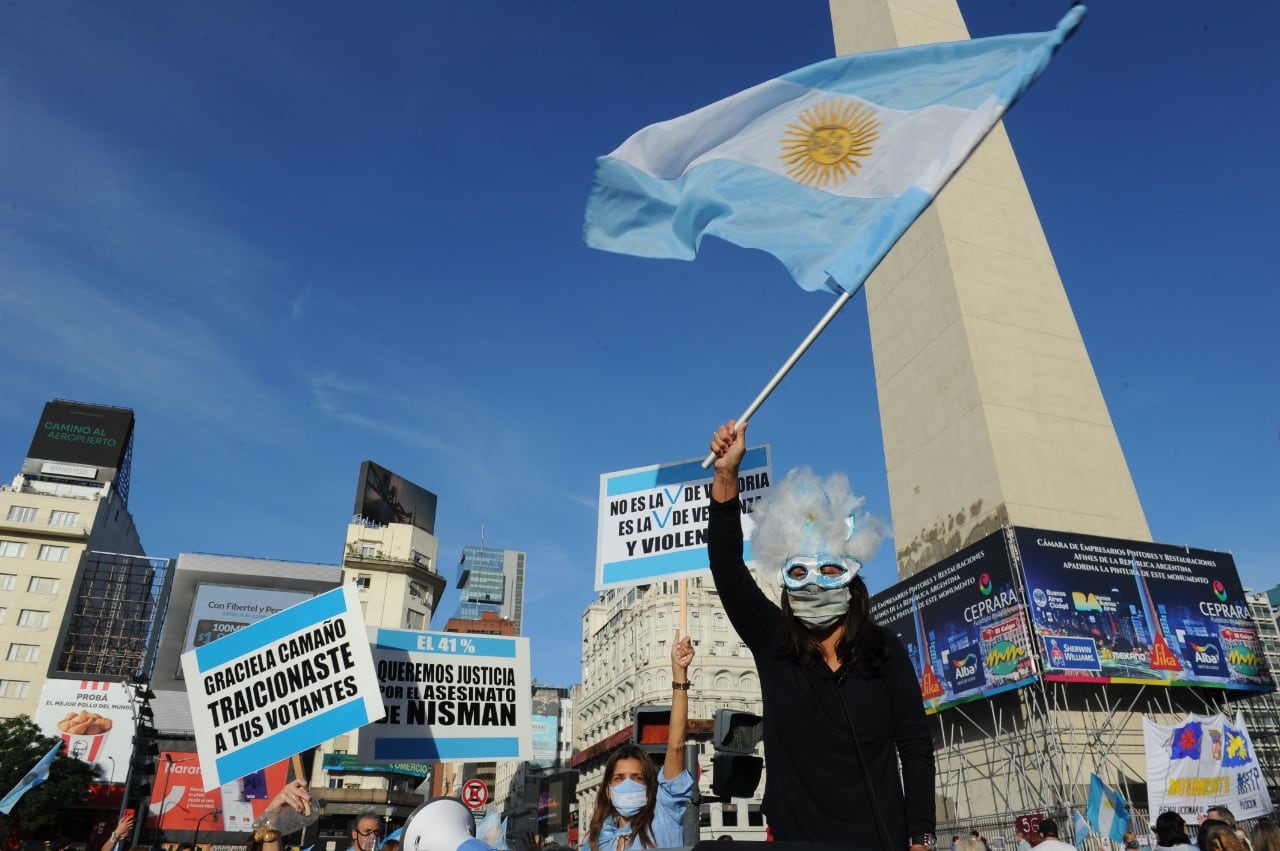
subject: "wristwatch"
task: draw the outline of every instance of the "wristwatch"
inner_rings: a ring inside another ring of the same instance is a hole
[[[932,851],[936,846],[936,836],[932,833],[913,834],[909,839],[908,846],[923,846]]]

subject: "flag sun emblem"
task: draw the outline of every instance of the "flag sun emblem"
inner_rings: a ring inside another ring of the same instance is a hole
[[[800,114],[795,123],[788,124],[782,143],[781,159],[786,167],[787,174],[798,182],[817,189],[840,184],[856,173],[873,151],[873,144],[879,137],[880,122],[871,110],[856,101],[846,100],[833,100],[821,103]]]

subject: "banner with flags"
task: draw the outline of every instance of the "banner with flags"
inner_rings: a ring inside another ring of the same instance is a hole
[[[1052,56],[1083,19],[1084,6],[1075,6],[1052,31],[900,48],[835,58],[794,71],[677,118],[644,128],[598,162],[584,227],[587,245],[606,250],[654,258],[693,259],[705,234],[775,255],[804,289],[854,293],[1007,110],[1044,70]]]
[[[0,813],[8,815],[27,791],[44,782],[48,779],[52,763],[64,746],[63,740],[57,739],[50,749],[4,798],[0,800]]]
[[[1116,791],[1111,788],[1096,774],[1091,774],[1090,794],[1087,807],[1088,823],[1103,837],[1122,844],[1129,820],[1129,810],[1123,797]]]
[[[1238,714],[1233,722],[1223,714],[1209,715],[1190,714],[1179,724],[1168,727],[1143,718],[1149,804],[1150,812],[1157,813],[1171,810],[1188,817],[1203,813],[1208,806],[1219,804],[1227,806],[1241,818],[1256,818],[1274,810],[1249,734],[1242,717]]]

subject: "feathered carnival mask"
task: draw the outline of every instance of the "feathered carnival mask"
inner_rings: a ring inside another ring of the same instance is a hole
[[[751,536],[752,561],[762,567],[777,567],[780,571],[780,584],[789,589],[812,583],[825,587],[842,587],[848,584],[864,562],[873,556],[881,538],[880,522],[859,513],[866,499],[853,495],[846,474],[836,473],[823,480],[806,467],[795,468],[755,506],[752,516],[755,524]],[[824,563],[844,565],[844,572],[824,578],[820,570]]]

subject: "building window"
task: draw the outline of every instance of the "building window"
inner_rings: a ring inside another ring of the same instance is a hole
[[[42,628],[47,626],[50,613],[48,611],[21,609],[18,619],[18,625],[23,627]]]
[[[32,576],[29,581],[27,590],[31,593],[48,594],[52,594],[57,593],[59,582],[59,578]]]
[[[335,789],[339,789],[344,788],[344,779],[339,777],[330,777],[328,783],[328,788]]]
[[[15,588],[17,576],[13,574],[0,574],[0,590],[6,591],[10,591]]]
[[[52,510],[50,516],[49,525],[54,526],[72,527],[77,525],[79,521],[79,513],[70,511]]]
[[[15,522],[35,522],[37,511],[35,507],[12,505],[8,511],[7,520]]]
[[[423,630],[425,627],[425,617],[423,613],[410,609],[406,613],[406,628],[414,630]]]
[[[377,554],[377,548],[375,544],[369,544],[361,544],[360,549],[360,556],[363,558],[374,558]]]
[[[38,658],[39,645],[35,645],[15,643],[10,643],[7,655],[7,661],[16,662],[36,662]]]
[[[361,590],[365,590],[369,588],[371,583],[371,575],[367,574],[358,574],[355,580],[356,587]]]
[[[15,698],[24,698],[28,694],[29,682],[25,681],[11,680],[0,680],[0,697]]]
[[[64,546],[48,545],[41,545],[38,554],[38,560],[58,562],[64,562],[67,558],[68,548]]]
[[[732,804],[722,805],[722,825],[726,827],[734,827],[738,826],[738,814],[736,806]]]
[[[21,542],[4,540],[0,540],[0,557],[10,557],[19,558],[25,556],[26,544]]]

